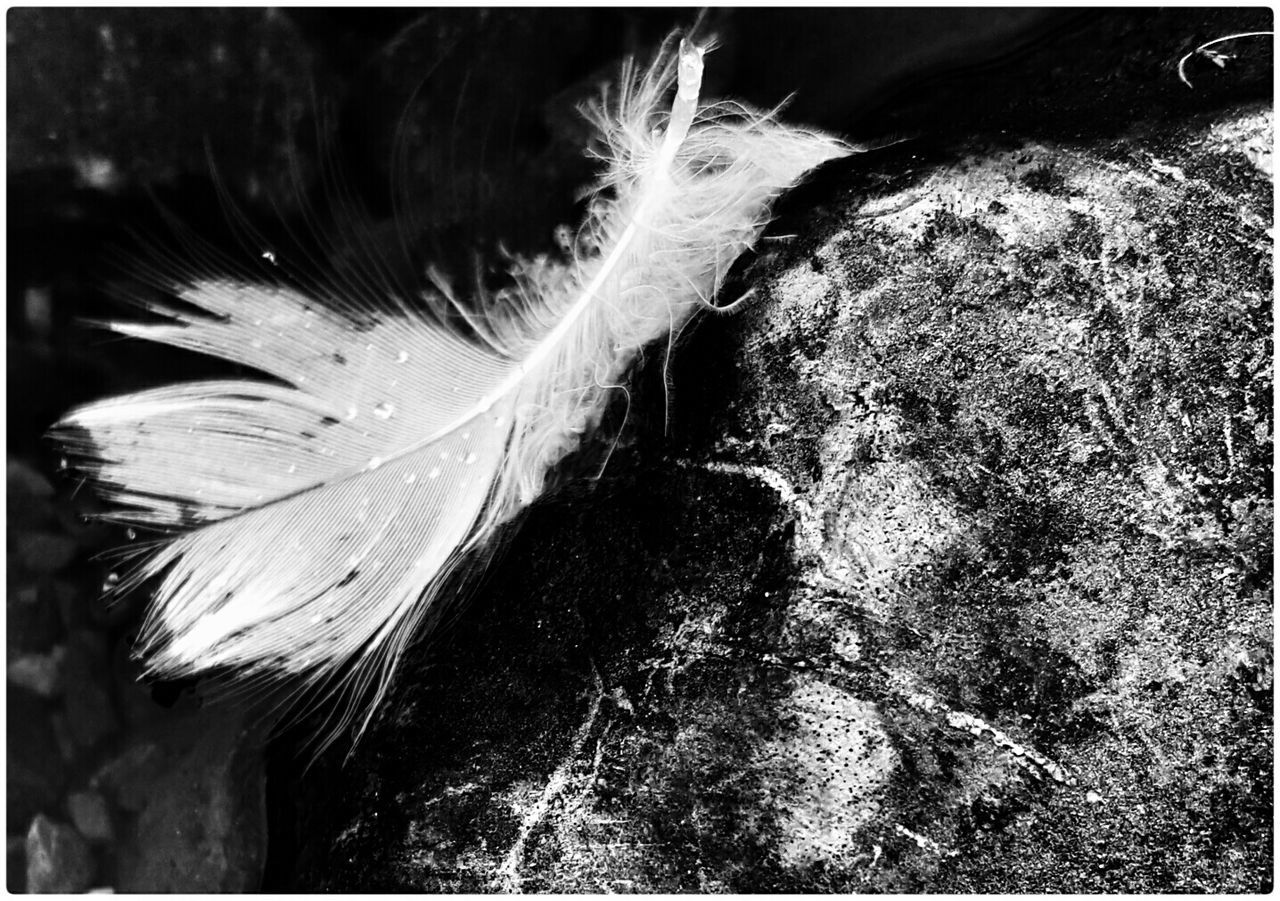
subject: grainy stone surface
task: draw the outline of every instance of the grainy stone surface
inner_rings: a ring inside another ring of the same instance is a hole
[[[897,755],[884,782],[884,814],[850,839],[890,856],[875,866],[827,863],[836,887],[947,891],[1258,891],[1270,878],[1271,359],[1270,108],[1234,109],[1178,127],[1140,128],[1101,149],[1032,143],[976,148],[943,165],[913,165],[881,186],[854,194],[832,232],[781,254],[735,360],[745,380],[736,433],[777,437],[726,442],[742,472],[778,486],[798,509],[808,597],[789,611],[814,654],[880,669],[889,693],[874,697]],[[1237,134],[1235,146],[1212,137]]]

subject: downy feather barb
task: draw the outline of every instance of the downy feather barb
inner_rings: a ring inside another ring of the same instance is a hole
[[[97,402],[72,411],[54,428],[75,464],[113,505],[120,521],[179,532],[141,560],[131,580],[156,578],[158,586],[138,643],[152,673],[176,678],[214,669],[246,676],[293,675],[317,685],[340,675],[348,690],[372,689],[375,706],[413,633],[442,605],[447,584],[499,528],[540,495],[550,471],[597,425],[610,397],[645,346],[672,337],[715,296],[735,259],[758,239],[773,200],[815,166],[852,151],[835,137],[780,125],[773,116],[730,103],[699,104],[704,49],[683,42],[643,71],[628,63],[619,82],[583,111],[596,128],[603,173],[568,260],[513,260],[513,286],[467,306],[437,272],[428,276],[457,315],[431,315],[399,298],[332,295],[321,301],[295,289],[212,276],[181,280],[172,291],[182,305],[149,306],[167,322],[112,322],[113,331],[234,361],[277,379],[193,381]],[[663,103],[674,82],[676,92],[667,113]]]

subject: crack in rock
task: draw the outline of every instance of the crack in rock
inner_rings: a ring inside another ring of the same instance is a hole
[[[549,778],[540,798],[523,816],[518,835],[509,849],[496,875],[496,890],[505,893],[521,893],[523,877],[520,872],[525,855],[527,843],[534,830],[546,819],[552,805],[568,785],[573,764],[581,752],[596,723],[604,694],[603,683],[593,660],[592,673],[595,689],[586,717],[576,733],[571,747]]]

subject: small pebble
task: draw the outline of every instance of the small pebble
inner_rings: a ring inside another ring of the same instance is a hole
[[[104,842],[110,841],[115,835],[108,806],[105,799],[99,792],[88,790],[72,793],[67,800],[67,806],[72,823],[83,836],[91,841]]]
[[[43,814],[38,814],[31,823],[26,840],[26,861],[27,891],[34,893],[76,893],[85,891],[91,886],[95,875],[93,858],[86,840],[70,826],[50,819]]]
[[[120,807],[129,811],[138,811],[147,805],[157,772],[164,764],[164,752],[157,744],[146,742],[133,745],[102,766],[90,780],[91,784],[112,796]]]
[[[62,688],[62,668],[65,655],[65,645],[56,645],[49,654],[27,653],[11,658],[7,667],[7,680],[9,684],[23,688],[45,698],[57,697]]]

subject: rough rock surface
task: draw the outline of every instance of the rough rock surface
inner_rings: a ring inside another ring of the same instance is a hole
[[[536,511],[472,617],[430,653],[344,775],[348,791],[338,812],[316,812],[301,864],[310,888],[448,891],[1262,891],[1271,875],[1272,306],[1271,108],[1258,104],[1171,124],[1136,125],[1106,143],[998,140],[928,157],[905,152],[846,178],[840,197],[752,267],[759,302],[736,323],[707,325],[675,364],[674,432],[684,454],[626,471]]]

